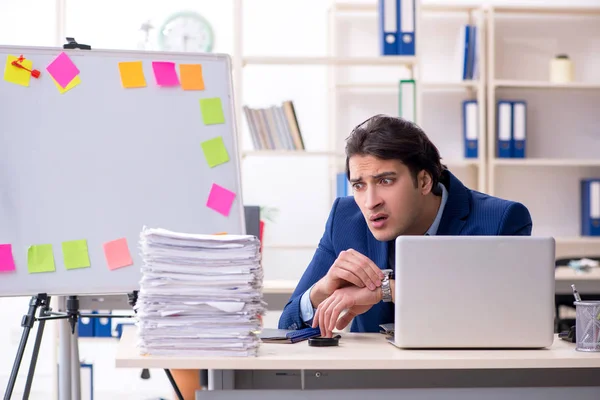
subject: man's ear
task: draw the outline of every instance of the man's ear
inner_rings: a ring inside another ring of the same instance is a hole
[[[419,172],[418,180],[419,184],[419,188],[421,191],[422,195],[426,195],[430,193],[432,190],[432,183],[433,181],[430,174],[427,171],[423,170]]]

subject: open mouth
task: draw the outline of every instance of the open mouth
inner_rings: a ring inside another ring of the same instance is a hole
[[[376,222],[380,222],[385,220],[389,217],[386,215],[382,214],[378,214],[372,217],[371,216],[371,221]]]

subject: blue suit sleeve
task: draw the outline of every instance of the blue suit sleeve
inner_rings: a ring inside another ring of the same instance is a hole
[[[278,328],[295,330],[304,328],[309,325],[304,321],[301,304],[303,295],[318,281],[325,276],[336,258],[335,252],[333,248],[332,237],[332,233],[335,215],[339,200],[339,198],[334,201],[330,214],[326,223],[325,231],[320,241],[316,251],[312,259],[300,280],[290,299],[284,308],[279,320]]]
[[[526,236],[530,236],[532,232],[532,219],[528,209],[522,204],[517,202],[513,202],[506,208],[501,221],[498,234],[500,235],[519,236],[519,235]]]

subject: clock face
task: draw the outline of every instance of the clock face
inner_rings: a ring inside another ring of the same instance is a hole
[[[208,52],[212,51],[214,38],[212,28],[208,21],[198,14],[191,12],[180,12],[168,18],[158,32],[159,37],[158,40],[161,49],[167,51],[200,52]]]

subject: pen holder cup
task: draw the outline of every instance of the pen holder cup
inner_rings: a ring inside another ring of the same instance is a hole
[[[575,301],[574,304],[576,307],[576,350],[580,351],[595,352],[600,352],[600,301]]]

